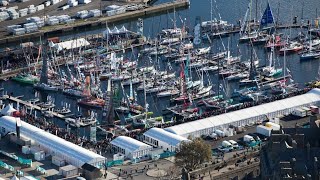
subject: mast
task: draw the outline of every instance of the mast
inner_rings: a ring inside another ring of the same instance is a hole
[[[144,93],[144,97],[145,111],[145,119],[147,119],[148,110],[148,106],[146,98],[146,90],[145,86],[146,88],[145,80],[146,76],[145,78],[145,73],[143,73],[143,81]]]
[[[46,48],[47,44],[46,40],[45,43],[46,44],[41,43],[42,45],[41,44],[42,49],[41,47],[42,51],[42,57],[43,61],[41,74],[40,81],[41,83],[48,84],[48,69],[47,54]]]

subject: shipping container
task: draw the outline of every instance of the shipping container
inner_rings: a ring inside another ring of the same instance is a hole
[[[34,159],[38,161],[42,161],[45,160],[45,152],[44,151],[41,151],[34,153]]]
[[[256,132],[259,134],[263,135],[267,137],[270,137],[271,135],[272,128],[270,127],[265,126],[261,125],[258,125],[256,128]]]
[[[66,163],[64,162],[66,161],[61,158],[57,156],[52,156],[52,163],[59,167],[64,166],[65,166]]]

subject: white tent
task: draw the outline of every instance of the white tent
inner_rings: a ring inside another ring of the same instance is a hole
[[[212,133],[215,129],[228,129],[229,125],[238,126],[243,126],[255,123],[255,122],[260,121],[266,120],[268,118],[273,118],[278,117],[282,115],[289,114],[297,108],[300,107],[309,107],[312,105],[319,105],[320,101],[320,89],[316,88],[304,94],[284,99],[247,108],[206,118],[191,122],[181,124],[169,127],[165,129],[165,130],[174,134],[182,136],[186,138],[189,136],[195,137],[199,137],[202,135],[208,135]]]
[[[1,114],[4,115],[11,116],[13,112],[17,111],[17,110],[13,108],[11,104],[8,104],[6,107],[1,110]]]
[[[155,127],[150,129],[142,135],[144,135],[144,142],[151,145],[155,147],[159,147],[163,149],[163,150],[174,151],[179,148],[180,143],[183,141],[191,141],[186,138],[183,137],[169,132],[164,130],[165,129],[155,128]]]
[[[80,168],[83,164],[87,163],[100,168],[105,161],[105,157],[104,157],[84,148],[63,139],[50,133],[38,128],[23,121],[21,121],[21,127],[20,129],[21,135],[31,139],[33,142],[47,153],[52,155],[57,156],[63,159],[68,163]],[[16,122],[18,118],[7,116],[2,116],[0,119],[0,127],[1,131],[0,133],[5,134],[9,132],[15,132],[16,128]]]
[[[10,180],[19,180],[19,178],[16,178],[18,177],[14,175]]]
[[[121,33],[125,33],[129,31],[124,27],[126,26],[122,26],[121,30],[120,28],[119,31]]]
[[[152,146],[146,144],[130,137],[124,136],[120,136],[111,141],[112,147],[113,145],[113,150],[117,153],[121,153],[125,155],[127,157],[131,159],[141,158],[142,157],[147,156],[149,155],[151,150],[152,150]]]
[[[117,34],[120,32],[117,27],[114,27],[113,31],[112,29],[112,33]]]
[[[54,48],[55,47],[58,51],[65,49],[67,50],[77,48],[84,47],[90,45],[90,44],[86,39],[82,38],[78,38],[78,39],[67,41],[62,42],[55,44]]]

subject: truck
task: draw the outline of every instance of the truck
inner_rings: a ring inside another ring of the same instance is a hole
[[[244,141],[246,146],[250,147],[254,147],[260,144],[262,142],[259,140],[256,141],[253,137],[249,135],[245,135],[243,138],[243,142]]]
[[[218,135],[215,133],[213,133],[208,136],[214,140],[217,140],[218,139]]]
[[[215,130],[215,134],[216,134],[220,137],[225,137],[226,136],[224,131],[220,130]]]
[[[291,114],[295,116],[302,117],[306,117],[307,115],[307,114],[305,110],[300,108],[296,108],[296,110],[295,108]]]
[[[261,125],[258,125],[256,128],[256,132],[259,134],[263,135],[267,137],[270,137],[271,135],[272,128],[270,127],[265,126]]]
[[[222,141],[221,146],[218,147],[218,151],[219,150],[223,152],[229,152],[233,150],[233,147],[231,143],[225,140],[226,141]]]
[[[237,142],[233,140],[229,140],[228,142],[232,145],[233,149],[239,149],[239,146]]]

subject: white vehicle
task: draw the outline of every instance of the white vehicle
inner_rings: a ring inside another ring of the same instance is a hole
[[[249,135],[245,135],[243,139],[243,141],[248,143],[255,142],[255,139],[253,137]]]
[[[215,130],[215,133],[220,137],[225,137],[226,136],[224,131],[220,130]]]
[[[239,146],[237,142],[233,140],[229,140],[228,142],[232,145],[233,149],[238,149],[239,147]]]
[[[227,141],[222,141],[221,147],[220,145],[218,148],[218,150],[225,152],[229,152],[233,150],[233,147],[231,143]]]
[[[215,140],[219,139],[218,138],[218,135],[215,133],[213,133],[208,136]]]
[[[265,136],[270,137],[271,135],[272,128],[270,127],[265,126],[261,125],[260,125],[256,127],[256,131],[257,133]]]
[[[300,108],[298,108],[294,109],[294,111],[292,112],[292,116],[293,115],[300,117],[306,117],[307,115],[306,111],[305,110]]]

